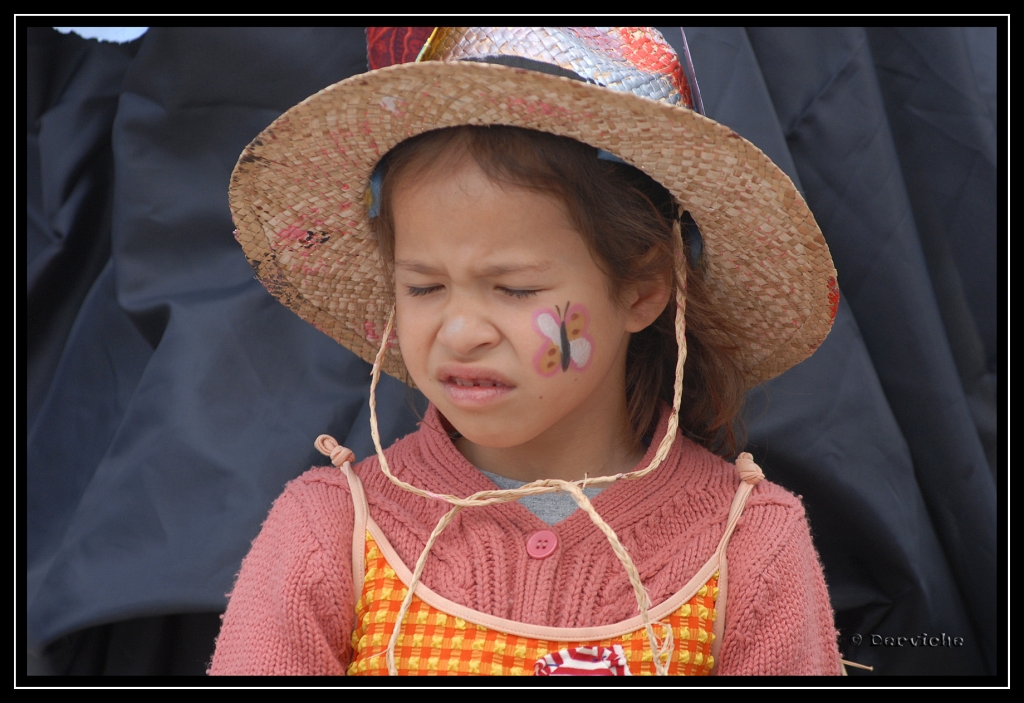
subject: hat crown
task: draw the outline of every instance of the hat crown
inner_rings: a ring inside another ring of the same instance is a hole
[[[647,27],[438,27],[432,32],[417,61],[481,61],[544,70],[543,65],[556,67],[562,71],[547,71],[592,83],[617,91],[629,93],[668,104],[694,109],[690,87],[676,52],[656,29]],[[530,63],[517,64],[516,58]]]

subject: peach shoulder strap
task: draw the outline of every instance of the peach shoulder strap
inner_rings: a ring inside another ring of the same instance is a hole
[[[756,484],[763,480],[764,475],[759,466],[754,462],[751,454],[744,452],[737,457],[735,464],[741,480],[733,499],[724,532],[713,559],[717,558],[719,565],[719,593],[716,602],[716,617],[713,627],[714,638],[712,643],[711,654],[714,659],[716,669],[725,629],[728,585],[726,552],[728,543],[737,525],[749,496]]]
[[[353,470],[351,462],[356,458],[350,449],[342,446],[331,436],[325,434],[319,436],[315,442],[315,447],[324,455],[329,457],[333,465],[339,468],[347,479],[349,485],[354,507],[354,520],[352,540],[352,573],[355,597],[354,601],[359,602],[365,576],[365,545],[368,510],[368,503],[360,480]]]

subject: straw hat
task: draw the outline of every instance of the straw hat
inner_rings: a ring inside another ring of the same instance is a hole
[[[749,387],[779,374],[812,354],[829,332],[839,303],[835,269],[821,231],[791,180],[761,150],[726,127],[691,110],[690,86],[675,53],[656,30],[637,28],[437,28],[417,60],[353,76],[319,92],[284,113],[244,150],[232,175],[229,197],[239,240],[261,283],[298,315],[372,364],[392,308],[368,213],[370,178],[380,158],[401,141],[433,129],[463,125],[511,125],[569,137],[606,151],[640,169],[662,184],[692,216],[702,233],[706,285],[719,306],[756,340],[742,352]],[[398,344],[391,338],[382,362],[383,371],[408,382]]]

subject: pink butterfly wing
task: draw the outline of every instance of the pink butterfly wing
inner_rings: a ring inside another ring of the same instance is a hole
[[[570,346],[570,363],[577,370],[584,370],[589,363],[594,347],[594,339],[588,334],[589,322],[589,315],[587,309],[581,304],[574,304],[566,312],[565,323]]]
[[[534,356],[533,363],[535,370],[543,376],[553,376],[561,367],[560,330],[559,319],[556,312],[547,308],[536,312],[533,318],[533,325],[535,329],[545,340]]]

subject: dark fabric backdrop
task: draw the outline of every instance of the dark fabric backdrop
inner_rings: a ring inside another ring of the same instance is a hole
[[[328,431],[363,458],[372,452],[367,419],[369,366],[279,305],[256,281],[233,236],[226,196],[229,174],[241,149],[278,114],[315,91],[366,68],[365,29],[152,29],[135,42],[119,45],[27,28],[27,318],[26,602],[30,669],[35,673],[199,674],[204,671],[235,574],[272,502],[288,481],[321,460],[311,440]],[[1006,360],[997,313],[997,249],[1005,236],[997,214],[997,177],[1005,167],[997,138],[1007,114],[997,86],[997,28],[863,29],[686,28],[706,113],[756,143],[795,180],[819,221],[835,260],[842,297],[833,333],[810,359],[750,394],[749,447],[770,478],[803,496],[826,574],[846,658],[875,667],[873,674],[995,674],[1005,633],[996,566],[1006,557],[997,528],[997,488],[1005,479],[1005,437],[997,437],[997,371]],[[415,429],[418,396],[388,377],[379,389],[385,444]],[[924,633],[963,637],[963,647],[870,647],[870,635],[906,636]],[[679,28],[660,28],[672,44],[681,44]]]

